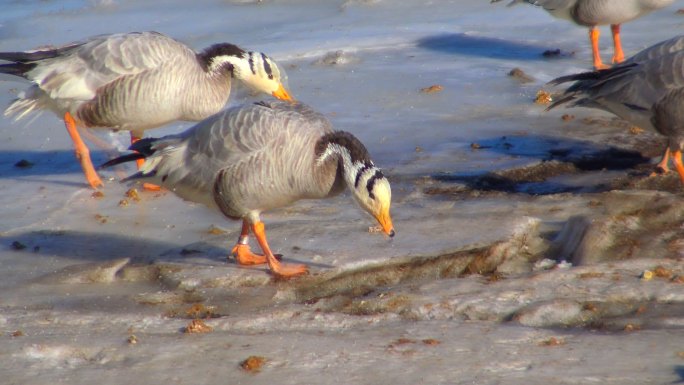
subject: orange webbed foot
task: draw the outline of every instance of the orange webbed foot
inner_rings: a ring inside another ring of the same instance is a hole
[[[271,266],[271,270],[273,274],[276,278],[285,278],[285,279],[301,275],[308,274],[308,267],[305,265],[283,264],[279,264],[275,266]]]
[[[101,179],[97,174],[92,166],[92,162],[89,167],[82,165],[83,167],[85,176],[88,183],[93,189],[98,189],[99,187],[103,187],[104,185]]]
[[[243,244],[238,244],[234,246],[231,252],[232,254],[240,265],[258,265],[267,263],[267,258],[262,255],[252,253],[250,249],[249,245]]]
[[[666,164],[664,165],[658,164],[653,171],[648,175],[651,177],[668,174],[671,170],[670,169]]]
[[[602,70],[609,69],[612,67],[610,65],[604,64],[601,62],[596,62],[598,63],[594,63],[594,69],[598,71],[598,70]]]
[[[160,191],[161,187],[157,185],[149,183],[143,183],[143,189],[147,191],[156,192]],[[138,159],[137,158],[136,163],[138,169],[139,171],[142,167],[145,161],[144,159]],[[135,139],[135,142],[132,137],[131,142],[134,143],[140,139]]]
[[[161,191],[162,188],[159,186],[154,184],[148,183],[143,183],[143,189],[147,191],[156,192]]]
[[[308,272],[308,267],[304,265],[291,265],[280,263],[276,257],[273,254],[266,240],[265,226],[262,222],[258,221],[251,224],[252,231],[256,237],[259,244],[267,259],[268,265],[273,275],[277,278],[289,278],[305,274]],[[244,226],[249,226],[245,220],[243,227],[243,235],[244,233]]]
[[[682,150],[680,149],[672,152],[672,158],[675,165],[675,167],[680,177],[680,179],[683,185],[684,185],[684,164],[682,160]]]
[[[649,177],[655,177],[660,175],[664,175],[670,172],[669,166],[668,168],[663,168],[659,166],[655,166],[657,167],[649,174]]]
[[[668,166],[669,162],[670,154],[670,150],[671,149],[667,148],[660,162],[656,165],[655,169],[650,175],[651,177],[663,174],[666,174],[670,172],[670,170]]]

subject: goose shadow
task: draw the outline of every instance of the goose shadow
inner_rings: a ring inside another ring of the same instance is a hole
[[[148,239],[107,233],[100,233],[66,230],[38,230],[3,236],[0,236],[0,244],[4,249],[19,252],[62,257],[93,262],[99,262],[125,258],[130,258],[137,262],[147,262],[162,256],[164,260],[176,261],[189,254],[182,252],[183,247],[176,244],[159,240]],[[211,258],[221,250],[225,255],[225,249],[207,244],[202,249]]]
[[[87,187],[86,181],[70,181],[59,178],[65,175],[78,174],[84,173],[72,150],[58,150],[56,151],[0,151],[0,179],[15,180],[23,178],[30,178],[31,182],[61,185],[80,188]],[[106,151],[91,151],[91,160],[96,167],[113,158],[113,154]],[[98,170],[98,175],[115,175],[116,170],[127,170],[125,175],[132,173],[132,169],[119,165],[106,170]]]
[[[0,151],[0,179],[13,179],[28,176],[55,175],[60,175],[82,173],[82,169],[75,155],[73,150],[35,151],[13,150]],[[106,162],[111,157],[104,151],[91,151],[90,153],[93,164],[97,165]]]
[[[550,51],[551,48],[532,44],[512,41],[496,38],[469,35],[464,33],[446,33],[424,37],[416,41],[417,46],[426,49],[451,54],[474,56],[497,59],[510,60],[521,60],[532,61],[545,59],[545,53]]]
[[[601,183],[591,186],[568,185],[562,182],[548,180],[554,177],[576,172],[588,172],[602,170],[618,171],[631,169],[642,164],[650,163],[650,159],[637,151],[576,139],[548,136],[506,136],[483,139],[472,145],[472,151],[487,151],[516,158],[532,158],[541,160],[539,167],[532,166],[528,168],[486,172],[482,173],[462,172],[433,174],[431,178],[444,182],[460,183],[473,190],[524,193],[532,195],[546,195],[567,192],[594,191],[604,191],[610,187],[606,184]]]
[[[30,253],[34,255],[55,256],[92,262],[105,262],[122,258],[130,258],[133,263],[170,262],[189,262],[199,265],[215,265],[219,263],[226,263],[227,257],[230,253],[230,242],[234,240],[225,236],[216,236],[217,240],[201,241],[183,245],[157,240],[126,236],[107,233],[96,233],[66,230],[40,230],[15,234],[7,236],[0,236],[0,251],[4,249],[10,252]],[[329,265],[312,263],[311,261],[297,260],[286,255],[282,260],[286,262],[296,262],[328,269]],[[227,259],[229,264],[236,265],[235,259],[231,257]],[[214,243],[224,244],[220,246]]]
[[[677,365],[674,368],[674,370],[675,374],[680,378],[676,381],[672,383],[674,384],[684,384],[684,365]]]

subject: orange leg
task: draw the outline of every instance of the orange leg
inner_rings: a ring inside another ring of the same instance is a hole
[[[672,153],[672,157],[675,164],[675,166],[680,177],[680,179],[683,185],[684,185],[684,165],[682,161],[682,152],[680,148]]]
[[[258,265],[267,263],[267,259],[265,256],[252,253],[248,244],[249,228],[250,230],[249,224],[246,219],[243,219],[242,230],[238,241],[231,251],[232,254],[240,265]]]
[[[599,38],[600,32],[598,28],[594,26],[595,27],[590,27],[589,32],[590,41],[592,46],[593,63],[595,70],[606,69],[610,67],[603,64],[601,60],[599,49]]]
[[[76,157],[80,162],[87,181],[91,187],[95,189],[99,187],[104,185],[96,172],[93,165],[89,154],[89,150],[81,138],[76,126],[76,122],[70,113],[66,112],[64,116],[64,120],[66,128],[74,144]]]
[[[143,183],[143,187],[145,190],[152,191],[160,191],[161,187],[153,184],[147,183]],[[140,140],[141,138],[134,135],[132,131],[130,133],[130,139],[131,145]],[[144,159],[138,159],[136,160],[137,168],[139,169],[141,168],[145,161]]]
[[[656,171],[655,171],[650,175],[653,176],[660,174],[665,174],[669,172],[670,171],[668,166],[670,154],[670,149],[666,148],[665,152],[661,160],[656,166]]]
[[[276,277],[287,278],[308,273],[308,268],[304,265],[291,265],[281,264],[276,258],[271,251],[266,240],[265,227],[264,223],[259,221],[251,225],[252,232],[254,233],[263,252],[267,259],[267,262],[272,272]]]
[[[620,63],[624,61],[624,53],[622,49],[621,41],[620,36],[620,24],[612,24],[611,27],[614,45],[614,55],[611,63]]]

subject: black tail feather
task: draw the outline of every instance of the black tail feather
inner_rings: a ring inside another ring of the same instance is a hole
[[[148,156],[145,154],[136,152],[136,153],[127,154],[110,160],[101,165],[97,167],[97,170],[114,166],[119,164],[137,160],[140,159],[144,159]]]
[[[548,82],[549,85],[556,85],[572,81],[595,80],[602,80],[615,77],[621,75],[639,64],[637,63],[630,63],[628,64],[620,65],[607,69],[585,72],[563,76],[554,79]]]
[[[0,73],[23,77],[26,77],[26,73],[36,67],[36,65],[32,63],[26,63],[16,62],[18,63],[0,64]]]
[[[577,97],[573,94],[570,94],[558,100],[552,102],[544,111],[548,111],[558,106],[566,103],[575,99]]]
[[[155,151],[152,146],[159,138],[146,138],[137,141],[130,146],[128,149],[146,155],[144,156],[148,156],[152,155]]]
[[[568,75],[559,77],[552,80],[547,83],[549,85],[557,85],[568,82],[572,81],[587,80],[592,80],[599,79],[600,75],[599,71],[592,71],[590,72],[586,72]]]
[[[630,109],[637,111],[641,111],[642,112],[647,111],[650,109],[648,108],[634,104],[628,103],[623,103],[623,105],[624,105]]]
[[[22,63],[35,62],[37,61],[55,57],[58,55],[57,50],[44,50],[46,51],[24,52],[0,52],[0,60],[16,62]]]
[[[156,150],[152,148],[153,144],[159,139],[156,138],[147,138],[136,141],[128,149],[135,152],[129,154],[123,155],[108,161],[97,167],[97,170],[110,167],[123,163],[134,161],[141,159],[145,159],[155,153]],[[134,175],[129,178],[136,177]]]
[[[24,63],[36,62],[47,59],[58,57],[71,50],[82,45],[82,43],[78,43],[54,49],[50,49],[27,52],[0,52],[0,60]]]
[[[42,50],[30,52],[0,52],[0,61],[7,61],[13,63],[0,64],[0,73],[2,73],[24,77],[26,73],[36,67],[37,63],[42,60],[54,58],[59,56],[82,44],[76,44],[60,48],[48,50]]]

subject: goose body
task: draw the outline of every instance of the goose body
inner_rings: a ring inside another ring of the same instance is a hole
[[[153,150],[138,174],[130,178],[156,183],[168,188],[183,199],[204,204],[212,208],[219,209],[214,193],[217,178],[232,182],[221,186],[221,193],[224,198],[221,208],[228,217],[237,218],[288,205],[299,199],[308,198],[324,198],[341,192],[345,185],[337,177],[338,164],[334,158],[317,165],[314,149],[318,140],[325,135],[333,132],[331,124],[321,115],[302,105],[292,109],[287,103],[279,104],[250,104],[227,110],[211,117],[180,134],[157,139],[151,138],[134,145],[133,149],[145,154]]]
[[[675,0],[514,0],[509,3],[509,7],[520,3],[526,3],[539,6],[555,17],[568,20],[582,26],[591,27],[601,25],[619,24],[628,22],[656,10],[672,4]],[[494,0],[497,2],[502,0]]]
[[[654,130],[668,138],[668,150],[660,166],[666,169],[668,152],[671,152],[680,177],[684,184],[684,169],[681,165],[681,151],[684,144],[684,122],[680,110],[684,109],[684,35],[657,44],[642,51],[620,65],[610,69],[565,76],[552,80],[550,84],[559,84],[564,82],[575,81],[564,93],[560,99],[552,104],[549,109],[567,103],[570,107],[579,106],[601,109],[610,112],[643,128]]]
[[[68,125],[131,131],[133,142],[142,136],[144,130],[161,126],[174,121],[199,121],[221,110],[229,99],[232,79],[240,80],[252,88],[286,100],[291,99],[281,83],[279,70],[275,62],[262,53],[245,51],[234,45],[226,43],[213,45],[200,53],[169,37],[155,32],[134,32],[98,36],[85,41],[53,49],[24,52],[0,52],[0,59],[10,63],[0,65],[0,72],[23,77],[33,83],[23,96],[13,102],[5,111],[5,116],[15,116],[17,120],[36,110],[50,110],[64,118],[78,151],[83,151],[76,129]],[[98,177],[91,185],[101,184]]]
[[[235,250],[239,261],[268,263],[275,274],[286,276],[304,273],[307,269],[282,270],[275,259],[270,258],[264,234],[260,235],[260,214],[270,209],[287,206],[300,199],[323,199],[340,193],[346,186],[361,207],[375,217],[388,235],[393,236],[394,232],[389,212],[391,196],[389,183],[380,170],[375,166],[363,144],[351,134],[341,131],[335,131],[325,117],[304,105],[281,102],[266,103],[262,102],[231,108],[209,118],[180,134],[156,139],[143,139],[130,147],[138,152],[109,161],[107,166],[144,157],[145,162],[139,172],[126,180],[139,180],[157,184],[167,188],[186,200],[202,203],[221,212],[230,219],[243,219],[243,230]],[[262,259],[239,247],[245,244],[250,229],[254,232],[267,259]]]
[[[672,65],[674,61],[662,58],[671,54],[684,51],[684,35],[658,43],[639,52],[631,57],[619,66],[620,70],[591,72],[560,77],[551,81],[550,84],[558,84],[570,81],[577,81],[568,88],[560,99],[552,104],[549,109],[561,104],[567,103],[571,106],[580,106],[601,109],[614,114],[644,129],[656,130],[652,123],[650,114],[642,109],[635,109],[630,107],[648,105],[660,97],[664,91],[669,85],[662,83],[670,77],[675,69],[671,67],[662,69],[662,73],[655,67],[662,65]],[[652,62],[647,65],[651,69],[649,73],[643,72],[644,65],[639,72],[635,68],[641,63]],[[629,81],[637,77],[641,80],[633,84]],[[632,74],[628,77],[621,77],[626,74]]]
[[[592,46],[593,62],[595,69],[608,68],[601,61],[598,44],[599,34],[597,27],[603,25],[611,25],[615,50],[613,58],[614,63],[622,62],[624,58],[620,37],[620,25],[645,15],[653,11],[671,5],[675,0],[512,0],[508,6],[515,5],[519,3],[527,3],[541,7],[555,17],[571,21],[582,26],[589,27],[589,35]],[[491,0],[497,2],[502,0]]]

